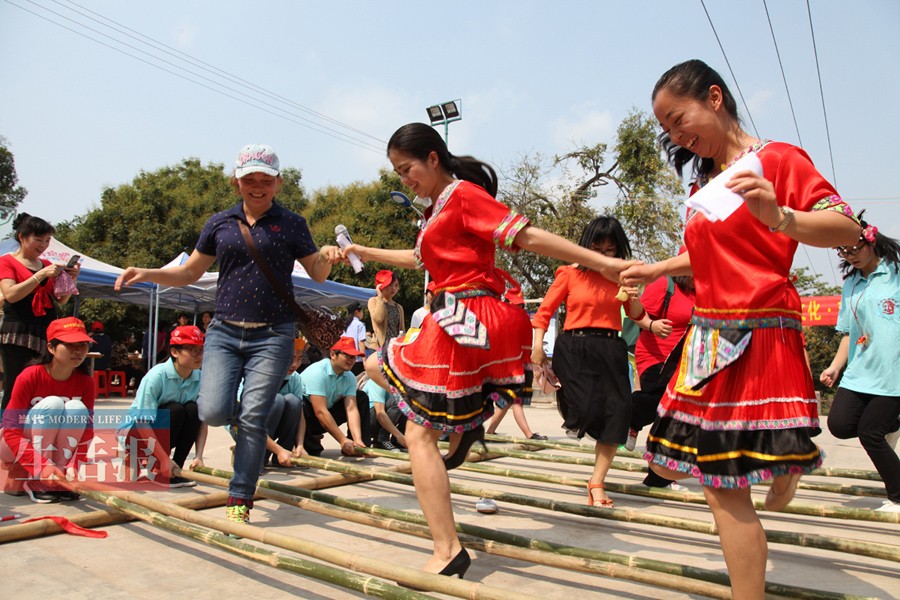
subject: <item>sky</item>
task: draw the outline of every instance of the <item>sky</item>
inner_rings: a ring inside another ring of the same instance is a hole
[[[379,168],[390,167],[384,152],[385,140],[403,123],[426,120],[426,106],[460,98],[463,120],[449,124],[449,146],[454,154],[470,154],[506,170],[529,153],[552,157],[580,145],[614,141],[617,125],[634,109],[650,112],[650,92],[659,75],[678,62],[698,57],[715,68],[745,101],[738,104],[749,133],[803,146],[841,195],[889,235],[900,238],[900,168],[896,167],[900,113],[900,3],[895,0],[751,0],[556,0],[469,0],[432,4],[410,0],[269,1],[262,3],[205,0],[106,1],[0,0],[0,53],[5,59],[0,95],[0,131],[14,155],[20,184],[30,191],[19,209],[59,224],[99,207],[103,189],[130,183],[141,171],[149,172],[193,158],[231,168],[239,147],[256,141],[274,146],[284,165],[301,169],[306,191],[376,179]],[[794,266],[808,266],[831,284],[840,284],[836,257],[830,249],[799,249]],[[608,194],[597,199],[600,207],[613,202]]]

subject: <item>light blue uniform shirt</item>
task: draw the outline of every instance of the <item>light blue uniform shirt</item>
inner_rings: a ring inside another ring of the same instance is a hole
[[[385,404],[388,392],[372,380],[368,380],[362,389],[368,395],[369,401],[369,408],[372,409],[375,403]]]
[[[325,397],[327,406],[329,409],[339,400],[346,396],[356,398],[356,379],[352,372],[346,371],[340,375],[336,374],[332,367],[330,358],[325,358],[306,368],[300,375],[303,385],[303,392],[305,396],[319,395]]]
[[[849,346],[848,365],[839,386],[856,392],[886,396],[900,396],[900,377],[897,370],[900,365],[900,275],[895,270],[895,265],[882,260],[867,279],[858,272],[852,275],[844,282],[840,309],[836,330],[849,335]],[[867,338],[867,345],[857,345],[856,341],[864,334]]]
[[[183,404],[197,401],[200,387],[200,370],[196,369],[184,380],[175,369],[174,362],[170,359],[151,368],[143,378],[138,389],[134,400],[129,410],[131,414],[139,411],[144,422],[154,417],[155,413],[160,405],[172,402]]]

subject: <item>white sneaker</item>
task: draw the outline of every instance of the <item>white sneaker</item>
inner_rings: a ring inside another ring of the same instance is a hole
[[[485,498],[480,498],[476,503],[475,507],[478,512],[486,514],[492,514],[498,512],[498,507],[496,503],[493,499]]]
[[[679,484],[676,482],[672,482],[667,488],[668,490],[681,492],[688,491],[687,487]]]
[[[638,431],[630,427],[628,434],[627,440],[624,446],[626,450],[631,451],[635,451],[636,443],[638,435]]]
[[[895,513],[900,513],[900,503],[894,502],[890,500],[885,500],[880,508],[875,509],[876,512]]]

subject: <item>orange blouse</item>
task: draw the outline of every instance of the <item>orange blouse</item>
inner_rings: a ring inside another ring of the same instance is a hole
[[[547,292],[542,303],[532,321],[533,327],[546,331],[553,314],[563,302],[566,306],[565,331],[584,328],[604,328],[618,330],[622,329],[621,307],[626,303],[615,298],[619,290],[619,285],[607,279],[599,273],[591,270],[582,270],[574,266],[568,265],[557,268],[555,280]]]

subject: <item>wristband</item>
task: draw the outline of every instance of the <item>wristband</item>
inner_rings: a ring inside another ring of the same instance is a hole
[[[651,320],[648,329],[651,334],[655,333],[652,330],[652,325],[656,322],[655,320]]]

